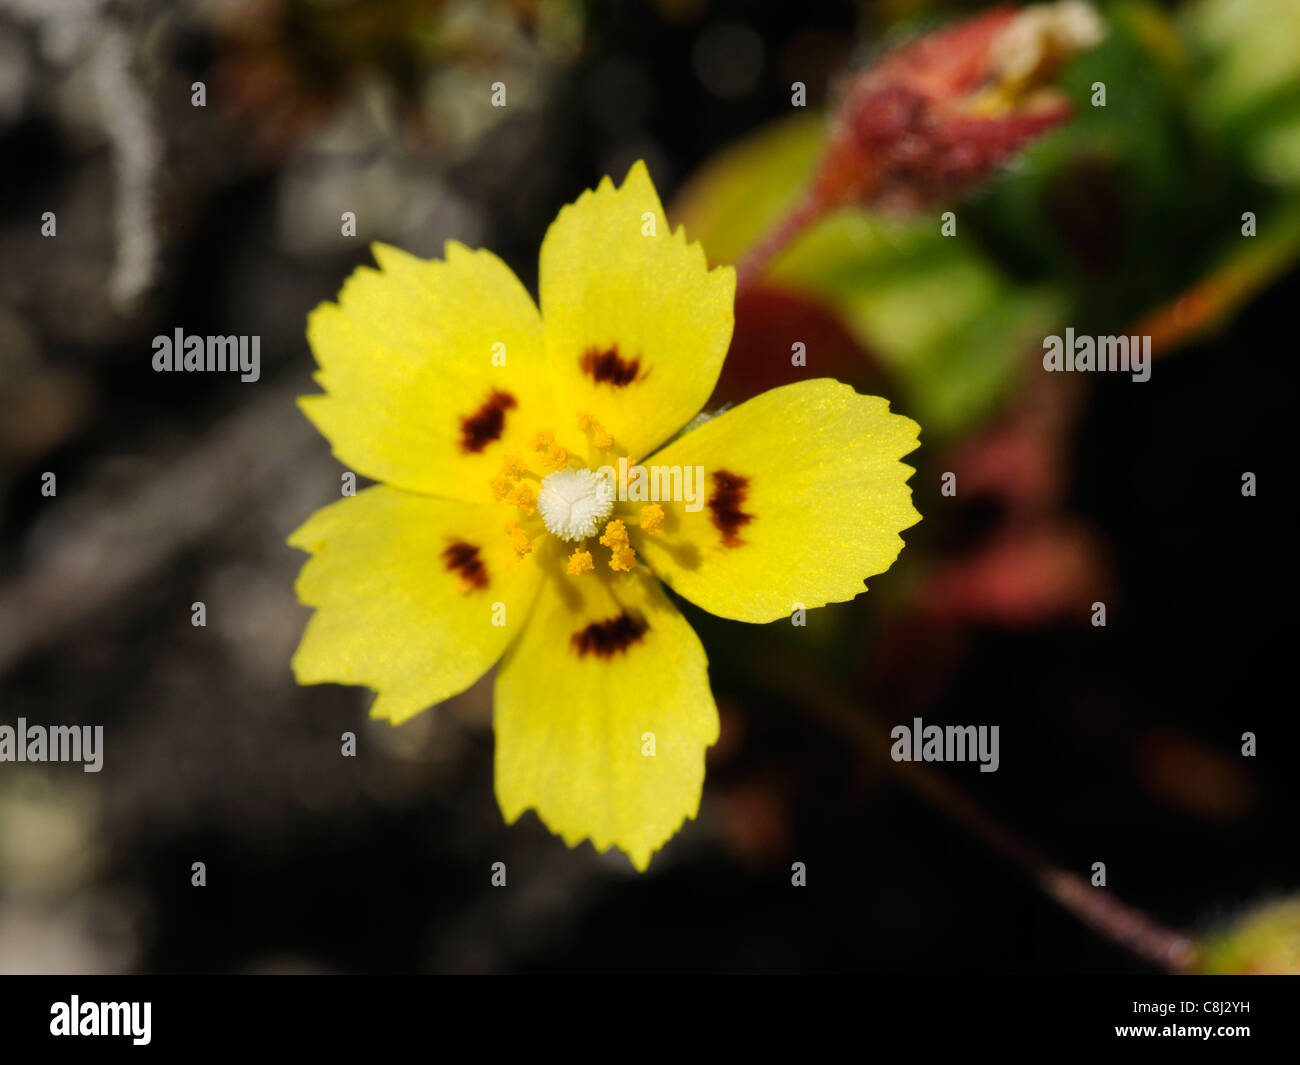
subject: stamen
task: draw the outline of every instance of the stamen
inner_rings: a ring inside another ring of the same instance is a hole
[[[543,467],[555,471],[563,470],[569,465],[570,455],[566,448],[556,442],[554,431],[547,429],[537,430],[529,445],[542,456],[541,460]]]
[[[531,471],[528,468],[522,456],[516,453],[512,453],[505,456],[502,463],[501,475],[518,479],[530,475]]]
[[[576,576],[590,572],[595,568],[591,553],[585,550],[577,550],[568,558],[567,573]]]
[[[520,483],[520,479],[536,477],[517,453],[505,456],[499,474],[489,482],[494,500],[508,502],[531,514],[536,510],[536,489],[529,485]]]
[[[570,455],[566,448],[558,444],[550,444],[542,455],[541,460],[542,467],[555,471],[565,470],[570,462]]]
[[[517,556],[521,559],[531,552],[533,545],[526,533],[511,518],[505,526],[505,530],[511,539],[512,546]]]
[[[662,525],[664,518],[664,511],[658,503],[643,505],[640,511],[641,527],[646,531],[655,531]]]
[[[542,429],[535,433],[530,442],[532,449],[541,455],[541,462],[544,468],[556,471],[563,470],[569,465],[570,455],[566,448],[556,442],[554,430]]]
[[[506,501],[522,509],[527,513],[531,514],[536,510],[537,492],[529,485],[520,484],[512,488],[505,497]]]
[[[616,519],[609,522],[599,539],[599,543],[611,549],[610,569],[617,572],[630,571],[635,565],[635,554],[630,547],[626,526],[622,520]]]
[[[592,444],[601,451],[609,451],[613,450],[615,442],[614,438],[596,419],[586,412],[578,412],[577,418],[578,427],[581,431],[590,432]]]

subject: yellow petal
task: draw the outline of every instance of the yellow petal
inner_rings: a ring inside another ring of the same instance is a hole
[[[815,379],[770,390],[688,432],[645,462],[652,465],[703,467],[702,509],[690,513],[683,502],[662,503],[666,518],[654,533],[632,527],[634,547],[653,571],[686,598],[717,615],[747,622],[769,622],[797,610],[848,600],[865,590],[864,579],[888,569],[904,544],[898,533],[919,520],[906,481],[913,471],[898,460],[916,447],[919,428],[911,419],[889,413],[887,400],[857,394],[851,386],[829,379]]]
[[[456,499],[491,501],[490,481],[508,452],[527,450],[527,441],[539,427],[554,425],[539,313],[528,293],[506,265],[492,254],[448,241],[445,261],[420,259],[379,243],[372,248],[381,270],[361,266],[345,281],[337,304],[323,303],[309,315],[307,335],[321,370],[314,376],[327,395],[302,397],[301,408],[331,443],[335,455],[350,469],[393,486]]]
[[[462,503],[420,496],[378,485],[319,510],[289,538],[289,544],[312,553],[295,584],[300,601],[315,608],[291,665],[301,684],[332,682],[367,686],[379,692],[370,715],[397,723],[469,687],[495,663],[512,637],[522,629],[539,584],[540,572],[530,559],[518,560],[504,527],[516,511],[507,505]]]
[[[660,201],[643,162],[637,162],[617,191],[608,178],[560,211],[541,247],[539,287],[548,360],[559,409],[588,413],[613,436],[619,450],[636,458],[666,439],[699,411],[713,389],[732,334],[735,273],[729,266],[709,270],[701,246],[687,243],[683,228],[671,234]]]
[[[642,571],[615,575],[604,569],[572,579],[559,571],[560,557],[552,551],[534,613],[519,641],[509,650],[498,674],[495,697],[496,793],[508,824],[530,808],[571,847],[588,837],[599,851],[615,845],[628,854],[636,868],[644,871],[651,857],[698,808],[704,775],[704,750],[718,738],[718,718],[708,683],[706,654],[692,629],[654,580]]]

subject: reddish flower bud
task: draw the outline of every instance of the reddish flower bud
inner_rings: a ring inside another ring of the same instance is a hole
[[[1078,0],[1022,9],[998,8],[923,37],[892,52],[848,82],[833,119],[826,152],[813,183],[813,199],[823,210],[855,201],[889,209],[914,209],[957,195],[1008,160],[1027,143],[1063,121],[1071,111],[1066,98],[1044,86],[1067,57],[1101,39],[1101,25],[1091,8]]]

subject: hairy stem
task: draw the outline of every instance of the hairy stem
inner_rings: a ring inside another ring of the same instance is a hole
[[[810,191],[762,237],[750,248],[736,265],[738,291],[758,281],[776,256],[796,238],[827,213],[825,205]]]
[[[1104,937],[1148,962],[1171,972],[1187,972],[1195,961],[1197,949],[1194,939],[1165,927],[1142,912],[1116,899],[1110,892],[1092,887],[1084,878],[1055,866],[963,793],[939,773],[922,764],[895,761],[890,754],[892,744],[887,727],[829,691],[790,693],[795,702],[817,713],[836,731],[848,736],[863,753],[880,763],[936,808],[966,828],[1029,875],[1051,899]],[[782,688],[788,687],[775,676],[767,679]]]

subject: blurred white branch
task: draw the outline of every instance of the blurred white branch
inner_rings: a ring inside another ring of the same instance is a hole
[[[156,188],[163,150],[147,98],[132,70],[133,38],[120,24],[106,15],[106,0],[0,0],[0,10],[37,29],[44,58],[57,69],[68,70],[84,65],[95,91],[95,114],[113,152],[116,179],[114,216],[116,255],[108,283],[110,298],[119,312],[128,314],[155,280],[159,240],[155,215]]]

